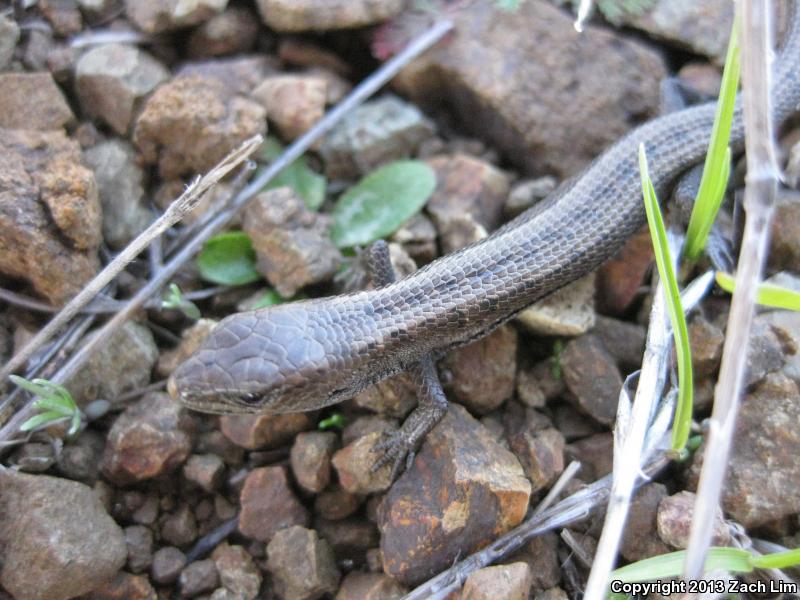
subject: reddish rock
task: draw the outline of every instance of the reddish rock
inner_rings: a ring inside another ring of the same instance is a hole
[[[378,532],[374,523],[363,517],[353,517],[345,519],[332,521],[321,519],[315,519],[314,528],[331,546],[338,560],[351,560],[357,564],[365,563],[366,557],[366,552],[371,548],[377,547],[379,542]]]
[[[636,494],[630,508],[620,550],[625,559],[629,561],[635,561],[670,552],[670,547],[666,545],[658,535],[657,526],[657,513],[660,504],[667,496],[666,487],[659,483],[651,483],[641,488]]]
[[[294,526],[277,533],[267,546],[268,559],[267,564],[277,595],[286,600],[314,600],[321,597],[327,593],[332,594],[337,588],[341,576],[335,562],[334,555],[327,542],[318,538],[316,531]]]
[[[561,569],[561,561],[558,555],[560,537],[553,533],[547,533],[533,538],[523,547],[522,551],[514,554],[509,560],[524,561],[530,568],[531,586],[533,590],[543,590],[555,586],[560,582],[562,574]]]
[[[222,543],[215,548],[211,556],[219,573],[220,583],[233,597],[242,600],[253,600],[258,596],[262,581],[262,576],[252,558],[242,546],[232,546],[227,543]]]
[[[722,348],[724,341],[724,334],[722,330],[699,315],[695,315],[688,327],[689,340],[691,348],[692,371],[697,379],[712,375],[719,366],[722,354]]]
[[[191,598],[204,592],[208,592],[214,590],[220,581],[214,560],[208,559],[194,561],[184,568],[179,577],[178,584],[182,596]]]
[[[165,393],[151,393],[125,410],[115,421],[109,432],[101,468],[104,475],[112,482],[123,485],[152,478],[173,471],[187,459],[191,450],[195,426],[193,421],[182,408]]]
[[[197,76],[218,80],[229,92],[238,94],[247,95],[267,76],[276,71],[278,65],[270,56],[259,54],[188,62],[182,65],[175,74],[179,77]]]
[[[775,212],[771,225],[770,248],[768,255],[768,264],[770,268],[777,271],[781,270],[796,271],[800,260],[800,222],[800,200],[786,193],[776,203]]]
[[[598,338],[592,335],[585,335],[570,341],[559,356],[567,389],[575,397],[580,408],[601,423],[609,425],[615,421],[618,400],[622,384],[622,377],[614,359],[608,352]]]
[[[314,508],[314,513],[327,520],[336,520],[345,518],[353,514],[358,509],[362,502],[362,498],[355,494],[350,493],[339,485],[335,485],[322,492],[315,497]]]
[[[120,571],[114,579],[96,588],[86,596],[86,600],[156,600],[157,596],[156,592],[145,575],[133,575],[124,571]]]
[[[371,25],[396,15],[404,8],[403,0],[328,0],[323,8],[314,0],[258,0],[257,4],[263,21],[273,30],[281,32],[312,31],[326,31],[334,29],[348,29]]]
[[[217,321],[210,319],[200,319],[191,326],[183,330],[181,334],[181,341],[175,348],[162,352],[159,356],[156,371],[159,376],[166,378],[183,362],[192,354],[196,351],[217,323]]]
[[[461,591],[461,600],[492,600],[500,598],[507,600],[527,600],[531,585],[531,574],[529,566],[524,561],[505,565],[485,567],[474,572],[469,575]]]
[[[189,37],[187,49],[190,56],[195,57],[209,57],[246,52],[252,48],[257,37],[259,28],[257,18],[250,10],[242,7],[232,7],[219,14],[213,16],[195,29]]]
[[[383,380],[374,385],[368,387],[353,398],[353,402],[360,407],[381,414],[396,418],[403,418],[417,405],[417,388],[407,371]]]
[[[580,476],[584,481],[595,481],[611,472],[613,465],[613,436],[609,433],[596,433],[572,443],[565,448],[569,461],[574,460],[580,461],[582,465]]]
[[[564,455],[565,441],[563,435],[553,427],[538,427],[532,424],[529,419],[516,420],[509,419],[509,425],[508,440],[510,448],[522,465],[526,475],[532,483],[532,493],[536,493],[546,488],[555,481],[564,469]],[[533,410],[529,409],[525,412],[531,414]]]
[[[183,468],[183,475],[189,481],[195,484],[207,492],[212,492],[217,489],[221,485],[225,472],[225,466],[221,458],[214,454],[193,454],[187,461]]]
[[[331,471],[331,460],[337,441],[337,434],[330,432],[309,432],[298,434],[291,449],[290,460],[292,471],[299,486],[306,491],[312,493],[317,493],[326,488],[330,481]]]
[[[289,487],[286,471],[283,467],[263,467],[255,469],[248,475],[240,496],[241,510],[239,520],[239,531],[247,537],[264,542],[269,542],[278,531],[294,525],[308,525],[309,516],[306,510]]]
[[[278,415],[226,415],[220,418],[220,427],[225,436],[236,445],[249,450],[257,450],[278,448],[287,444],[300,432],[312,427],[313,423],[308,413],[294,413]]]
[[[366,573],[354,571],[348,574],[342,581],[334,600],[399,600],[408,592],[401,586],[392,578],[380,573]]]
[[[182,503],[173,513],[168,515],[162,520],[160,531],[163,541],[176,546],[185,547],[193,543],[198,538],[198,532],[197,521],[191,508],[186,503]]]
[[[598,315],[592,333],[599,338],[603,345],[619,364],[632,369],[637,368],[641,365],[645,345],[646,331],[645,327],[637,324],[608,317]]]
[[[534,408],[541,408],[549,401],[555,399],[565,391],[565,386],[563,380],[555,370],[552,360],[545,360],[530,367],[526,366],[518,370],[516,391],[518,398],[524,405]]]
[[[267,78],[250,93],[265,109],[269,120],[274,123],[284,140],[294,140],[313,126],[324,114],[327,92],[327,80],[314,74],[279,74]]]
[[[170,584],[177,580],[178,576],[185,566],[187,561],[185,554],[177,548],[170,546],[164,546],[154,553],[151,570],[151,574],[154,582],[163,585]]]
[[[469,553],[495,539],[519,523],[526,513],[531,488],[517,460],[496,442],[488,431],[459,406],[451,405],[445,418],[428,434],[412,467],[389,490],[379,511],[379,523],[384,571],[404,584],[413,585],[448,567],[456,557]]]
[[[191,0],[187,1],[177,0],[156,1],[142,0],[126,0],[125,5],[127,18],[138,28],[147,33],[157,33],[179,29],[200,23],[220,12],[226,7],[228,0]]]
[[[373,451],[374,447],[385,439],[383,432],[372,432],[358,438],[335,453],[332,459],[332,463],[337,473],[340,484],[347,491],[353,494],[368,494],[386,491],[391,485],[391,464],[387,464],[378,470],[373,472],[372,468],[380,454]]]
[[[12,129],[43,130],[59,129],[73,122],[74,116],[61,91],[49,73],[1,73],[0,78],[0,127]]]
[[[597,273],[597,310],[604,314],[615,316],[623,315],[633,301],[639,294],[645,275],[650,269],[653,259],[652,241],[649,232],[645,227],[627,241],[620,251],[603,265],[599,269]]]
[[[692,522],[693,512],[696,497],[694,493],[687,491],[682,491],[674,495],[663,498],[658,505],[657,522],[658,535],[663,542],[676,549],[687,549]],[[728,546],[731,542],[730,530],[725,522],[722,512],[718,507],[715,515],[711,546]]]

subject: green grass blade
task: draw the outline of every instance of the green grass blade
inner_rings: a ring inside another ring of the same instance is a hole
[[[696,260],[705,246],[708,235],[722,201],[730,170],[730,152],[729,143],[734,104],[739,81],[740,65],[738,34],[738,14],[734,19],[731,30],[715,119],[700,185],[687,230],[685,256],[690,260]]]
[[[617,579],[627,583],[631,583],[678,577],[682,574],[686,551],[681,550],[674,552],[645,559],[625,566],[612,572],[611,579]],[[741,573],[751,572],[754,568],[753,559],[747,551],[735,548],[711,547],[705,560],[704,572],[719,570]]]
[[[800,564],[800,547],[792,550],[760,556],[752,556],[751,561],[755,568],[766,569],[782,569],[791,567]]]
[[[659,275],[664,285],[668,310],[672,325],[676,349],[679,386],[678,400],[672,430],[672,450],[681,451],[686,444],[690,433],[693,401],[693,379],[688,332],[680,298],[676,275],[673,268],[665,229],[655,190],[649,175],[644,144],[639,145],[639,162],[644,202]]]
[[[45,425],[47,425],[66,418],[62,413],[52,411],[54,412],[46,412],[38,414],[25,421],[20,427],[20,431],[25,432],[36,429]]]
[[[758,286],[756,301],[760,304],[765,306],[796,311],[800,311],[800,293],[783,287],[768,283],[762,283]],[[720,272],[716,272],[716,281],[721,288],[730,293],[733,293],[735,288],[735,279],[731,274]]]

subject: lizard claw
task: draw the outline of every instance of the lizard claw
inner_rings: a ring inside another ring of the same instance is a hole
[[[372,453],[379,453],[380,455],[372,466],[370,471],[374,473],[387,464],[392,463],[391,476],[391,481],[393,481],[399,476],[403,469],[404,463],[406,470],[410,469],[412,465],[416,454],[413,445],[403,433],[401,428],[395,431],[385,433],[386,439],[375,445],[372,449]]]

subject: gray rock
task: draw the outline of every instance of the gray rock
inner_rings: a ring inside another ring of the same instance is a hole
[[[75,440],[65,445],[57,457],[57,465],[59,472],[67,478],[77,480],[92,485],[97,480],[99,473],[99,465],[106,439],[99,433],[91,429],[87,429]]]
[[[526,475],[532,484],[532,493],[536,493],[547,488],[563,471],[565,466],[564,459],[565,440],[563,435],[557,430],[549,425],[540,413],[528,408],[524,412],[524,416],[516,410],[509,410],[506,414],[507,437],[510,448],[522,465]]]
[[[63,94],[54,81],[50,73],[2,73],[0,77],[0,127],[15,129],[42,130],[59,129],[74,122],[74,116]]]
[[[163,540],[176,546],[183,547],[187,546],[197,539],[198,533],[197,522],[195,516],[190,507],[186,504],[181,504],[177,510],[165,518],[161,527],[161,536]]]
[[[620,549],[621,553],[627,561],[636,561],[667,553],[671,550],[659,536],[657,530],[657,513],[659,505],[667,496],[666,487],[660,483],[652,483],[639,489],[633,499]]]
[[[614,422],[620,390],[622,385],[622,378],[616,363],[598,338],[592,335],[584,335],[569,342],[561,353],[560,360],[567,388],[576,399],[582,410],[599,422],[607,425]]]
[[[270,28],[280,32],[315,31],[356,28],[374,24],[400,13],[404,6],[403,0],[258,0],[257,3],[262,19]]]
[[[237,94],[247,94],[267,77],[276,71],[278,66],[270,57],[262,54],[250,55],[186,62],[178,69],[176,76],[182,77],[194,75],[216,79],[228,90]]]
[[[338,440],[336,433],[316,431],[298,434],[292,446],[290,457],[290,464],[295,478],[299,486],[304,490],[311,493],[318,493],[327,487],[331,478],[331,458]]]
[[[5,15],[0,16],[0,71],[5,70],[9,65],[13,56],[15,48],[20,36],[20,30],[15,20]]]
[[[141,525],[134,525],[125,528],[124,532],[128,553],[127,568],[134,573],[140,573],[150,568],[153,560],[153,535],[150,529]]]
[[[540,335],[556,335],[573,336],[585,333],[595,325],[596,315],[594,306],[595,300],[595,272],[590,274],[569,284],[552,294],[540,300],[520,313],[516,318],[527,330]]]
[[[215,454],[193,454],[187,461],[183,468],[183,474],[185,478],[207,492],[212,492],[217,489],[221,485],[225,472],[225,465],[222,459]]]
[[[232,546],[226,543],[222,543],[215,548],[211,557],[217,568],[221,585],[235,598],[239,600],[254,600],[258,595],[262,581],[261,573],[249,555],[242,546]]]
[[[86,114],[107,124],[119,134],[125,135],[144,98],[169,77],[168,71],[162,64],[145,52],[135,47],[118,44],[107,44],[90,49],[80,57],[75,68],[75,86],[82,109]]]
[[[171,31],[200,23],[219,13],[225,9],[228,0],[125,0],[127,17],[136,27],[147,33],[158,33],[166,31]]]
[[[781,270],[796,271],[800,260],[800,199],[793,195],[785,194],[779,197],[776,205],[771,227],[770,248],[768,256],[768,266],[774,270]]]
[[[327,79],[314,74],[277,74],[266,78],[251,92],[251,96],[262,104],[266,111],[270,122],[274,123],[284,140],[294,140],[313,126],[324,115],[327,95]]]
[[[107,244],[113,248],[121,248],[126,245],[149,225],[153,217],[145,202],[143,172],[136,162],[136,154],[132,146],[127,142],[115,139],[103,142],[84,151],[84,160],[93,169],[103,209],[103,235]]]
[[[515,562],[515,563],[486,567],[477,570],[470,574],[464,584],[461,594],[461,600],[490,600],[500,598],[511,600],[527,600],[532,582],[532,575],[530,567],[524,562]]]
[[[765,322],[761,315],[757,315],[754,320],[748,343],[745,377],[745,385],[751,386],[763,380],[766,375],[781,368],[784,362],[783,349],[779,338],[769,325]]]
[[[297,526],[292,526],[277,533],[267,546],[267,568],[271,575],[275,590],[280,597],[301,600],[314,600],[328,593],[336,592],[341,575],[336,565],[333,553],[328,543],[318,537],[316,531]]]
[[[685,490],[664,498],[658,504],[657,523],[658,535],[664,542],[673,548],[680,549],[685,549],[688,545],[689,538],[692,521],[694,505],[696,497],[694,493]],[[711,542],[711,546],[728,546],[731,542],[731,535],[721,510],[717,508],[714,518],[713,536]]]
[[[557,584],[561,579],[561,562],[558,555],[559,539],[555,533],[546,533],[533,538],[525,545],[521,551],[511,556],[508,560],[523,561],[530,567],[531,581],[531,586],[533,590],[547,589]]]
[[[191,598],[196,596],[204,592],[209,592],[215,589],[219,583],[219,578],[216,566],[213,560],[209,559],[204,559],[193,562],[184,568],[179,577],[179,585],[182,597]]]
[[[438,254],[436,229],[430,219],[418,212],[402,225],[392,236],[392,241],[401,244],[410,257],[418,264],[426,264],[435,259]]]
[[[404,418],[417,404],[417,388],[408,373],[404,372],[381,381],[358,393],[353,399],[354,404],[360,407],[376,413],[396,418]]]
[[[54,450],[51,444],[39,442],[28,442],[15,450],[11,457],[11,464],[22,471],[30,473],[41,473],[47,471],[55,462]]]
[[[504,217],[509,220],[517,216],[548,196],[556,187],[558,183],[554,177],[549,176],[545,176],[534,179],[527,179],[516,182],[512,187],[503,209]]]
[[[259,28],[256,16],[248,9],[241,7],[232,7],[219,14],[213,16],[195,29],[190,36],[187,49],[190,56],[199,58],[246,52],[251,49],[255,42]]]
[[[0,468],[0,512],[5,516],[0,521],[0,543],[3,547],[3,560],[0,569],[0,584],[15,598],[22,600],[64,600],[86,593],[112,578],[125,564],[127,553],[123,532],[107,513],[92,490],[84,484],[42,475],[28,475]]]
[[[154,582],[163,585],[167,585],[172,583],[177,580],[187,561],[186,556],[177,548],[170,546],[165,546],[154,552],[151,569],[151,574]]]
[[[413,155],[418,146],[433,133],[433,125],[415,106],[390,95],[367,102],[350,112],[324,139],[320,151],[325,161],[326,174],[333,178],[351,178],[370,172],[383,163]]]
[[[381,573],[367,573],[355,571],[345,576],[334,600],[400,600],[408,592],[392,578]]]
[[[597,336],[612,356],[617,360],[620,365],[630,368],[638,368],[641,364],[645,345],[646,331],[644,327],[640,325],[603,316],[597,315],[592,333]]]
[[[781,342],[784,352],[782,372],[800,385],[800,313],[795,311],[777,310],[764,313],[758,317],[760,321],[769,326]]]

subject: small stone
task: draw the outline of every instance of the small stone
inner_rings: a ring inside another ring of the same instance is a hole
[[[224,435],[237,446],[250,450],[274,449],[289,444],[297,434],[313,427],[313,422],[307,413],[295,413],[291,414],[269,415],[226,415],[220,418],[220,427]]]
[[[350,77],[352,73],[352,67],[349,63],[334,52],[311,41],[305,37],[293,36],[281,36],[278,45],[278,56],[281,61],[297,67],[308,68],[321,68],[334,73],[342,77]]]
[[[615,419],[620,390],[622,386],[622,377],[614,360],[597,337],[592,335],[585,335],[568,342],[560,356],[560,360],[567,388],[575,397],[580,408],[600,423],[610,425]]]
[[[763,380],[766,375],[781,368],[783,364],[783,351],[780,341],[777,336],[759,315],[755,317],[748,342],[745,377],[745,386],[751,386]]]
[[[61,91],[49,73],[1,73],[0,78],[0,127],[15,129],[42,130],[59,129],[73,123],[75,118]]]
[[[219,488],[223,480],[225,472],[225,466],[221,458],[214,454],[194,454],[188,459],[183,468],[183,474],[186,479],[209,493]]]
[[[200,23],[225,9],[228,0],[171,0],[161,1],[139,0],[125,0],[127,18],[138,28],[147,33],[159,33],[167,31],[172,31]]]
[[[135,123],[133,141],[140,151],[144,162],[157,165],[163,179],[173,179],[186,174],[205,173],[245,140],[266,131],[265,110],[254,101],[232,94],[218,79],[194,75],[177,77],[162,85],[148,98]]]
[[[47,471],[56,461],[52,445],[38,442],[30,442],[23,445],[12,454],[11,463],[17,468],[22,471],[30,473],[39,473]]]
[[[286,471],[283,467],[263,467],[255,469],[248,475],[240,496],[241,510],[239,520],[239,531],[247,537],[267,543],[281,530],[294,525],[308,525],[309,516],[306,510],[289,487]]]
[[[491,600],[499,598],[510,600],[527,600],[531,585],[531,574],[529,566],[523,562],[510,563],[512,564],[484,567],[470,574],[464,584],[461,594],[461,600]]]
[[[503,212],[505,219],[509,220],[514,218],[527,210],[548,196],[556,187],[558,183],[554,177],[550,176],[546,176],[534,179],[527,179],[516,182],[511,188],[509,195],[503,207]]]
[[[549,401],[558,397],[566,390],[565,385],[562,377],[558,377],[551,360],[546,360],[529,367],[520,369],[517,376],[517,394],[520,401],[527,406],[534,408],[541,408]]]
[[[339,561],[346,560],[352,561],[357,564],[363,564],[366,560],[366,551],[374,547],[378,547],[379,537],[375,524],[363,517],[352,517],[347,519],[328,521],[321,519],[316,519],[314,523],[315,529],[331,546],[336,556]]]
[[[724,341],[724,332],[699,314],[694,316],[688,326],[689,341],[691,347],[692,369],[698,379],[713,375],[719,366],[722,354],[722,348]]]
[[[186,556],[178,548],[170,546],[165,546],[156,551],[153,557],[151,569],[151,575],[156,584],[167,585],[176,581],[187,562]]]
[[[131,519],[136,523],[142,525],[153,525],[156,521],[159,511],[159,504],[158,497],[154,495],[149,495],[143,502],[140,507],[135,510],[131,516]]]
[[[234,598],[241,600],[254,600],[258,595],[262,581],[262,577],[252,558],[242,546],[233,546],[223,542],[215,548],[211,556],[218,571],[221,585],[232,594]]]
[[[559,587],[552,587],[536,595],[534,600],[569,600],[569,597],[565,591]]]
[[[721,74],[718,68],[708,63],[695,63],[691,62],[682,66],[678,72],[678,77],[680,81],[705,97],[714,98],[718,95],[721,84]]]
[[[103,474],[111,481],[121,485],[152,478],[173,471],[187,459],[191,450],[195,424],[182,408],[165,393],[151,393],[125,410],[115,421],[109,432],[101,467]]]
[[[104,399],[113,402],[123,393],[144,387],[150,383],[151,372],[158,356],[158,349],[150,329],[136,322],[128,322],[123,325],[91,356],[80,370],[66,382],[66,386],[70,391],[78,405],[83,406],[96,399]]]
[[[616,255],[604,263],[597,272],[597,310],[603,314],[622,317],[639,293],[646,273],[650,270],[653,260],[653,248],[649,230],[645,227],[627,241]]]
[[[141,573],[150,568],[153,558],[153,535],[149,528],[139,525],[135,525],[125,528],[124,532],[128,553],[127,568],[134,573]]]
[[[102,205],[102,227],[104,240],[113,248],[117,249],[125,246],[148,226],[154,218],[147,206],[144,191],[144,175],[136,160],[136,154],[132,146],[124,141],[115,139],[102,142],[84,151],[84,159],[94,172]]]
[[[373,433],[387,434],[398,428],[398,421],[377,415],[365,415],[358,417],[347,423],[342,431],[341,436],[342,445],[347,445],[366,435]]]
[[[81,14],[75,0],[41,0],[37,2],[37,6],[45,18],[51,25],[55,33],[61,37],[66,37],[80,32],[83,26]]]
[[[325,489],[330,482],[331,470],[331,460],[337,441],[337,434],[330,432],[308,432],[298,434],[291,449],[290,462],[293,474],[299,486],[304,490],[310,493],[318,493]]]
[[[214,561],[210,559],[206,559],[196,561],[186,566],[181,573],[179,579],[179,585],[182,597],[191,598],[205,592],[213,591],[219,584],[219,578],[216,566]]]
[[[645,328],[640,325],[603,316],[598,314],[591,333],[599,338],[603,345],[619,364],[629,368],[638,368],[641,364],[645,346],[646,332]]]
[[[594,326],[596,318],[595,307],[595,273],[590,273],[538,301],[530,307],[519,313],[516,319],[529,331],[538,335],[576,336],[584,334]]]
[[[219,14],[215,15],[197,27],[190,35],[187,48],[189,56],[197,58],[210,57],[247,52],[253,47],[258,33],[258,24],[256,16],[247,8],[232,7]]]
[[[625,559],[633,562],[654,556],[668,553],[672,550],[660,538],[657,529],[657,513],[660,504],[667,496],[666,486],[659,483],[650,483],[637,491],[631,504],[623,537],[620,550]]]
[[[257,257],[257,268],[284,298],[291,297],[306,285],[327,281],[335,274],[342,260],[341,254],[331,241],[329,233],[331,225],[330,217],[307,209],[303,200],[288,188],[277,188],[259,194],[245,208],[242,218],[243,229],[250,235]]]
[[[415,106],[390,95],[366,102],[349,113],[325,138],[319,150],[324,159],[326,173],[330,178],[341,179],[353,178],[371,171],[384,163],[413,155],[420,144],[433,133],[433,125]]]
[[[15,48],[20,36],[20,30],[18,25],[15,20],[6,15],[0,16],[0,71],[5,70],[12,60]]]
[[[574,407],[567,404],[561,403],[554,408],[553,420],[556,427],[562,434],[568,442],[573,442],[590,436],[598,431],[598,424],[586,415],[574,409]]]
[[[192,510],[187,504],[181,504],[177,510],[165,518],[161,526],[161,536],[163,540],[175,546],[185,547],[194,542],[198,536],[197,522]]]
[[[199,348],[202,343],[217,323],[215,320],[202,318],[189,327],[183,330],[180,343],[173,349],[160,354],[156,368],[156,372],[161,376],[166,378],[182,363]]]
[[[509,446],[522,465],[526,475],[530,479],[532,486],[531,493],[535,494],[551,485],[564,470],[564,455],[565,441],[563,435],[556,429],[536,423],[538,414],[531,409],[526,409],[524,417],[515,411],[509,412],[507,421]]]
[[[379,455],[374,452],[373,448],[385,439],[381,432],[373,432],[365,435],[348,444],[334,454],[332,459],[332,463],[337,473],[340,484],[347,491],[353,494],[368,494],[386,491],[391,485],[391,465],[387,464],[374,472],[372,468]]]
[[[183,64],[175,75],[181,77],[197,76],[214,79],[220,82],[224,88],[232,93],[246,95],[250,93],[263,79],[277,70],[277,65],[269,56],[261,55],[250,55],[188,62]]]
[[[134,46],[118,44],[107,44],[92,48],[81,56],[75,67],[75,84],[78,98],[84,113],[109,125],[113,130],[122,135],[126,134],[135,114],[139,111],[142,102],[157,86],[168,79],[169,73],[163,65],[150,55]]]
[[[297,525],[278,532],[267,546],[268,561],[267,568],[271,575],[274,586],[278,596],[285,599],[302,600],[314,600],[328,593],[332,594],[336,591],[341,575],[336,566],[333,552],[327,542],[319,538],[315,531]]]
[[[288,141],[295,139],[312,127],[324,114],[327,92],[327,80],[312,74],[279,74],[267,78],[251,92],[251,96],[265,108],[269,120],[274,123],[283,138]]]
[[[558,554],[559,546],[559,537],[551,532],[533,537],[523,548],[522,551],[513,555],[509,560],[524,561],[530,567],[531,586],[532,590],[546,589],[558,584],[561,579],[561,561]]]
[[[502,405],[513,393],[515,388],[516,362],[518,343],[516,330],[508,324],[501,326],[485,337],[475,342],[452,351],[445,356],[441,363],[441,369],[448,374],[445,378],[445,388],[452,399],[467,407],[470,411],[479,415],[487,414]]]
[[[566,453],[570,460],[580,461],[582,465],[580,476],[586,481],[595,481],[612,472],[613,460],[613,436],[608,433],[597,433],[572,443],[566,447]]]
[[[800,210],[800,200],[788,194],[780,196],[775,206],[775,212],[771,225],[770,248],[768,255],[768,264],[770,269],[779,271],[781,270],[796,271],[800,260]]]
[[[127,572],[121,571],[110,581],[92,590],[91,593],[84,597],[87,600],[156,600],[158,596],[145,575],[133,575]]]
[[[403,418],[417,405],[417,388],[407,371],[383,380],[358,393],[353,399],[354,404],[361,408],[394,418]]]
[[[362,498],[356,494],[352,494],[337,484],[318,494],[315,498],[314,507],[314,513],[327,520],[334,520],[343,519],[351,515],[356,512],[361,504]]]
[[[3,468],[0,472],[0,513],[6,516],[0,520],[0,543],[3,548],[3,560],[0,569],[0,585],[18,600],[63,600],[84,594],[113,578],[125,563],[127,552],[123,532],[105,510],[91,488],[81,483],[43,475],[29,475]]]
[[[401,586],[393,579],[386,575],[378,573],[366,573],[354,571],[344,577],[334,600],[399,600],[408,592]]]
[[[384,571],[402,584],[414,585],[450,566],[455,558],[470,553],[492,541],[518,524],[526,514],[531,488],[516,458],[496,442],[485,428],[458,405],[451,404],[445,417],[426,437],[411,469],[406,471],[389,490],[379,510],[379,522]]]
[[[235,466],[239,465],[243,462],[245,453],[244,449],[236,445],[230,440],[219,430],[213,430],[198,434],[197,442],[195,448],[198,453],[210,453],[221,457],[226,464]]]
[[[784,364],[781,370],[785,375],[800,385],[800,313],[794,311],[776,310],[759,315],[758,319],[769,326],[778,338],[784,349]]]
[[[422,214],[418,213],[405,222],[391,237],[392,241],[401,244],[406,251],[417,264],[427,264],[438,256],[436,229],[431,220]]]
[[[59,472],[67,478],[84,482],[90,485],[95,483],[99,474],[99,464],[105,444],[105,437],[91,429],[86,429],[73,441],[65,445],[56,458]]]
[[[443,252],[448,253],[456,250],[472,240],[464,239],[462,227],[465,219],[470,220],[488,232],[498,227],[502,219],[503,205],[509,192],[509,179],[507,175],[489,163],[465,154],[458,154],[453,156],[444,155],[431,158],[426,161],[435,170],[437,181],[436,187],[427,204],[427,208],[439,233]]]
[[[399,13],[404,7],[403,0],[328,0],[321,6],[317,0],[257,0],[257,5],[264,23],[272,29],[279,32],[322,31],[357,28],[375,24]]]
[[[688,544],[696,495],[688,491],[682,491],[676,494],[663,498],[658,506],[657,521],[658,534],[663,542],[676,549],[686,549]],[[711,541],[711,546],[729,546],[731,542],[730,530],[725,522],[722,512],[718,507],[715,513],[714,520],[713,535]]]

